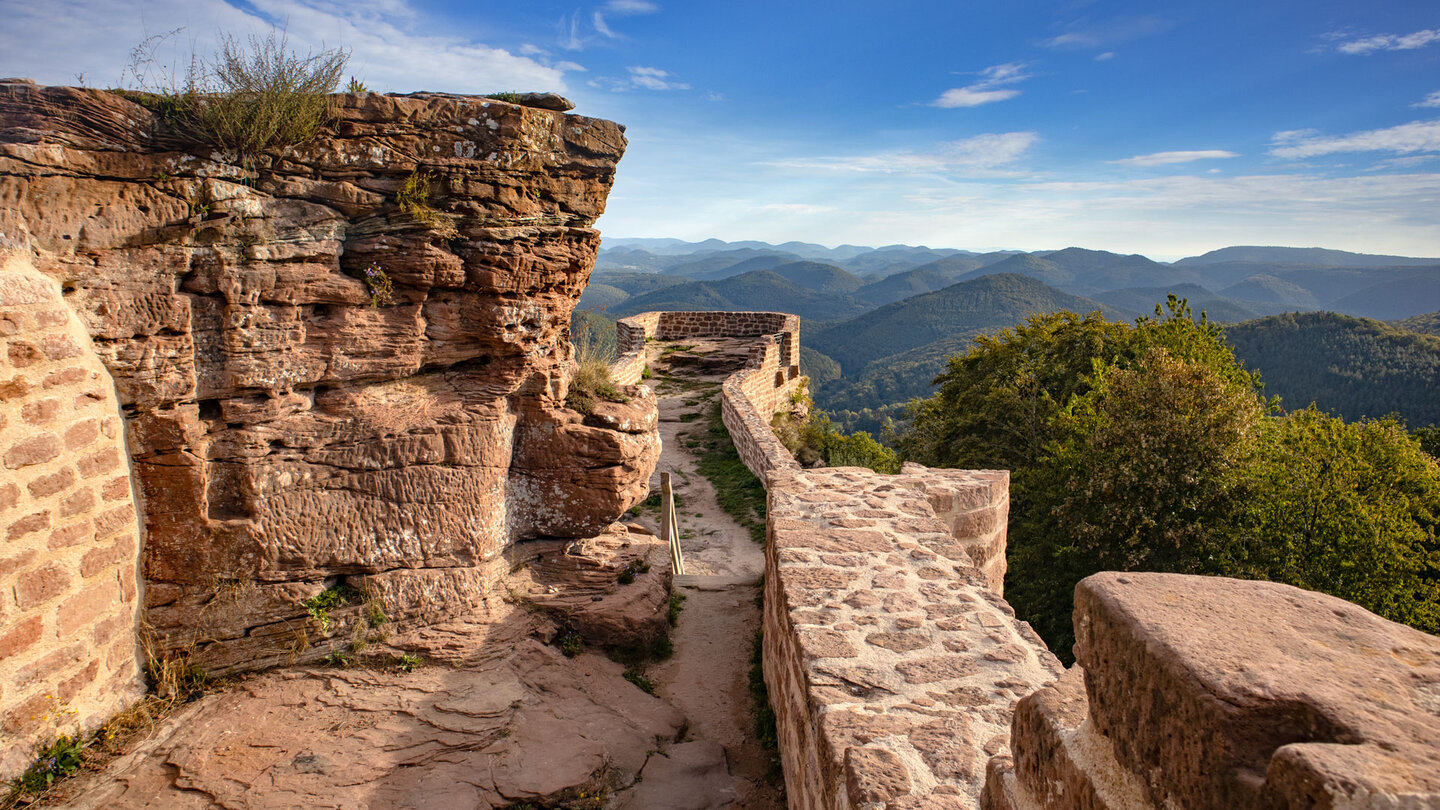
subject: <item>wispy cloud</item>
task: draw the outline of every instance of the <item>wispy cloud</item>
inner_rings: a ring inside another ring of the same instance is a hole
[[[82,71],[90,82],[105,85],[119,82],[131,48],[147,36],[174,27],[172,21],[184,22],[186,28],[162,48],[160,56],[182,72],[192,53],[207,55],[215,51],[217,32],[228,31],[242,37],[278,26],[285,28],[290,45],[302,53],[342,44],[352,51],[348,71],[374,90],[403,92],[424,89],[458,92],[491,92],[494,88],[564,90],[566,69],[549,63],[541,49],[508,50],[461,36],[417,27],[419,16],[407,0],[350,4],[319,0],[255,0],[240,7],[218,0],[148,0],[138,12],[136,4],[99,0],[48,0],[44,3],[21,4],[5,8],[5,23],[0,32],[0,62],[6,63],[5,75],[22,72],[41,82],[70,83]]]
[[[1035,132],[1011,132],[1007,133],[985,134],[941,144],[929,151],[892,151],[860,156],[804,158],[767,162],[766,165],[784,168],[848,172],[899,174],[957,174],[992,171],[1017,161],[1039,138]]]
[[[990,67],[981,72],[979,81],[966,86],[947,90],[932,102],[932,106],[947,108],[973,107],[989,103],[1007,100],[1019,96],[1021,91],[1006,86],[1028,79],[1024,63],[1007,63]]]
[[[799,203],[772,203],[760,206],[761,210],[785,214],[813,215],[833,212],[838,210],[835,206],[807,204]]]
[[[1345,41],[1336,46],[1340,52],[1356,55],[1365,55],[1377,51],[1408,50],[1416,49],[1440,42],[1440,28],[1417,31],[1406,35],[1384,34]]]
[[[1280,131],[1273,136],[1270,154],[1280,158],[1295,159],[1313,157],[1339,153],[1382,151],[1404,154],[1440,151],[1440,120],[1425,122],[1414,122],[1393,127],[1335,136],[1326,135],[1313,130]]]
[[[1418,107],[1440,107],[1440,91],[1436,91],[1429,94],[1426,98],[1411,106]]]
[[[643,66],[630,66],[626,69],[628,74],[626,78],[598,77],[588,83],[592,86],[607,89],[613,92],[623,92],[636,89],[663,91],[672,90],[688,90],[691,86],[687,83],[680,82],[673,79],[668,71],[659,68]]]
[[[659,6],[647,0],[609,0],[605,6],[605,10],[621,14],[639,14],[654,13],[659,11]]]
[[[1104,49],[1115,45],[1164,32],[1171,27],[1171,23],[1157,16],[1144,16],[1126,17],[1100,22],[1081,20],[1066,26],[1065,32],[1042,41],[1044,47],[1065,50]]]
[[[1108,61],[1112,59],[1116,56],[1116,53],[1112,51],[1107,51],[1096,55],[1093,61]]]
[[[1110,162],[1116,164],[1145,167],[1185,163],[1204,160],[1239,157],[1237,153],[1224,150],[1186,150],[1184,151],[1169,151],[1153,153],[1116,160]]]

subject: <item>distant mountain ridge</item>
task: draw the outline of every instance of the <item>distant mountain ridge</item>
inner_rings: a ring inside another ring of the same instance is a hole
[[[965,351],[975,335],[1015,325],[1030,314],[1066,309],[1083,313],[1099,309],[1110,319],[1127,320],[1150,312],[1171,293],[1188,299],[1193,309],[1244,334],[1261,329],[1251,324],[1285,313],[1334,311],[1338,317],[1369,318],[1440,330],[1440,259],[1363,254],[1314,248],[1232,246],[1175,262],[1074,247],[1057,250],[979,252],[900,245],[873,248],[845,244],[834,248],[797,241],[782,243],[607,238],[580,307],[619,317],[647,310],[785,310],[803,317],[804,365],[816,371],[815,402],[826,409],[875,409],[927,394],[947,355]],[[1343,345],[1376,350],[1379,360],[1347,362],[1350,369],[1390,368],[1392,347],[1423,345],[1322,319],[1301,329],[1266,328],[1265,334],[1282,343],[1304,333],[1327,352],[1340,334],[1361,334]],[[1303,350],[1269,357],[1261,371],[1280,388],[1290,367],[1304,378],[1325,378],[1326,371],[1304,370]],[[1289,388],[1286,399],[1303,398],[1310,389]],[[1349,378],[1342,374],[1331,386],[1343,390]]]

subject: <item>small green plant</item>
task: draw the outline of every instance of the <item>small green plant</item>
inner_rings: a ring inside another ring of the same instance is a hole
[[[326,655],[324,660],[326,664],[339,668],[349,668],[355,664],[354,658],[350,655],[344,652],[338,651],[333,651]]]
[[[354,588],[342,584],[325,590],[301,603],[310,617],[319,623],[324,633],[329,631],[331,622],[329,611],[334,608],[353,602],[359,595]]]
[[[583,652],[584,646],[584,642],[580,634],[572,630],[565,630],[558,638],[558,645],[565,656],[569,658],[573,658]]]
[[[652,379],[654,375],[648,363],[642,370],[641,375],[641,379]]]
[[[588,415],[592,413],[598,401],[624,402],[629,401],[615,385],[610,375],[610,367],[608,363],[598,358],[580,357],[566,397],[566,405],[572,409]]]
[[[654,688],[653,684],[643,673],[638,667],[632,667],[626,669],[623,674],[624,678],[648,694],[654,694]]]
[[[409,654],[402,654],[392,658],[392,664],[403,672],[410,673],[419,667],[423,665],[424,661],[421,656]]]
[[[503,91],[501,92],[487,94],[483,97],[495,100],[511,103],[519,103],[521,99],[521,94],[511,91]]]
[[[683,593],[676,591],[672,591],[669,597],[668,612],[667,617],[669,625],[673,627],[677,625],[679,616],[682,610],[687,597]]]
[[[638,558],[631,561],[620,573],[617,578],[619,584],[632,584],[636,579],[639,574],[647,573],[651,567],[647,561]]]
[[[172,175],[163,171],[156,171],[152,177],[153,180],[157,182],[163,182],[172,179]]]
[[[348,83],[346,87],[346,92],[351,93],[364,93],[369,92],[368,89],[364,83],[358,80],[352,75],[349,79]]]
[[[37,794],[46,790],[58,779],[65,778],[78,770],[83,763],[83,754],[86,743],[85,738],[78,734],[73,736],[69,735],[62,735],[39,752],[35,761],[24,771],[19,779],[20,788],[27,793]]]
[[[372,261],[364,270],[364,280],[369,291],[371,308],[393,304],[393,283],[383,267]]]
[[[429,205],[429,188],[436,178],[429,172],[416,169],[407,178],[397,194],[396,201],[401,211],[413,220],[446,238],[454,238],[457,234],[454,219]]]
[[[365,595],[365,614],[368,625],[372,628],[378,628],[390,621],[388,616],[379,600],[372,594]]]
[[[193,201],[190,205],[190,216],[203,218],[209,215],[212,206],[209,203],[197,201]]]

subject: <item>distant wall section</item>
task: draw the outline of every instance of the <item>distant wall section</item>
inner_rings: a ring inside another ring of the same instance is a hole
[[[92,729],[140,695],[137,631],[139,605],[137,582],[140,538],[123,428],[111,378],[94,351],[84,326],[63,300],[59,284],[36,271],[22,253],[0,253],[0,385],[0,639],[0,779],[17,775],[33,757],[33,747],[59,734]]]

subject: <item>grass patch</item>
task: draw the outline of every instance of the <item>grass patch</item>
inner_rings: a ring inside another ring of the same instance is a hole
[[[668,611],[667,616],[668,622],[671,627],[675,627],[678,623],[679,615],[683,609],[683,605],[687,598],[686,595],[677,591],[672,591],[669,597]]]
[[[361,594],[354,588],[344,584],[329,588],[320,593],[301,602],[301,606],[305,608],[309,616],[320,624],[323,632],[329,632],[331,622],[329,613],[331,609],[343,606],[360,600]]]
[[[766,493],[762,484],[742,462],[722,421],[719,401],[714,401],[710,406],[707,430],[693,435],[700,441],[697,469],[713,484],[720,507],[750,533],[755,542],[764,544],[766,531]]]
[[[632,667],[626,669],[623,674],[624,678],[648,694],[654,694],[654,687],[652,682],[638,668]]]
[[[778,736],[775,713],[768,699],[768,691],[764,681],[763,664],[763,629],[756,629],[752,641],[751,664],[748,675],[748,682],[754,705],[754,726],[753,730],[760,745],[771,756],[766,778],[773,783],[779,783],[784,775],[778,753]]]

